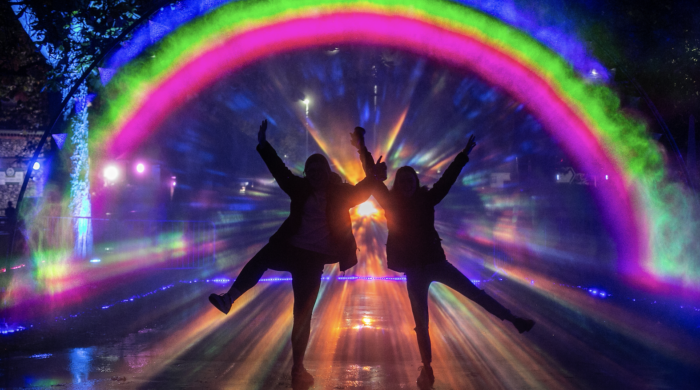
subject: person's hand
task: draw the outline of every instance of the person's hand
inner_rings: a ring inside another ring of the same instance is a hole
[[[365,143],[364,136],[366,132],[364,128],[360,127],[356,127],[353,133],[350,133],[351,139],[351,144],[359,150],[360,149],[365,146]]]
[[[375,178],[381,181],[385,181],[387,178],[387,167],[386,163],[381,161],[382,160],[382,156],[381,155],[375,164],[374,168],[374,172]]]
[[[266,135],[267,123],[268,123],[266,118],[265,120],[263,120],[260,126],[258,134],[258,140],[259,144],[263,144],[266,140]]]
[[[469,155],[472,150],[476,145],[475,138],[476,137],[472,134],[470,137],[466,146],[462,151],[468,155]]]

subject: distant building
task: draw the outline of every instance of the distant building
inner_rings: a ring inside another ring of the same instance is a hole
[[[29,162],[42,135],[44,130],[0,130],[0,204],[5,205],[10,201],[16,204]],[[38,161],[38,168],[33,173],[25,194],[25,198],[39,197],[43,196],[43,189],[46,175],[44,175],[46,154],[52,149],[49,141],[44,147]],[[2,212],[4,216],[4,207]]]

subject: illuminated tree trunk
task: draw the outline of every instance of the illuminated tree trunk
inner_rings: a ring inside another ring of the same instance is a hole
[[[71,120],[71,134],[70,141],[73,147],[73,154],[71,158],[70,189],[70,205],[71,215],[75,218],[73,224],[75,237],[74,252],[75,256],[86,257],[92,252],[92,232],[89,170],[88,136],[89,128],[87,105],[87,85],[83,83],[74,96],[75,113]]]
[[[87,84],[83,83],[74,95],[72,104],[68,104],[64,113],[70,120],[70,140],[73,151],[71,158],[70,189],[70,211],[73,218],[74,240],[74,255],[81,257],[88,256],[92,251],[92,233],[89,171],[88,134],[89,130],[88,113],[88,93]],[[64,51],[55,51],[50,43],[41,43],[44,39],[44,33],[34,30],[33,24],[36,20],[35,14],[29,6],[14,4],[12,8],[25,30],[54,68],[61,57],[68,56],[72,65],[62,73],[62,98],[65,99],[75,83],[89,64],[83,61],[75,61],[81,54],[71,49]],[[87,40],[83,36],[82,25],[74,17],[68,39],[78,43],[78,47]]]

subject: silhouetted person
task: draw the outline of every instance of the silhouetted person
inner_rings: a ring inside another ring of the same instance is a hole
[[[392,270],[405,273],[407,281],[406,285],[416,326],[417,339],[423,365],[418,381],[419,387],[430,387],[435,382],[431,362],[432,358],[429,330],[428,294],[430,284],[435,281],[445,284],[475,302],[500,319],[511,321],[520,333],[528,331],[534,326],[534,321],[517,317],[485,292],[479,289],[464,275],[447,260],[441,245],[441,240],[434,226],[434,208],[447,194],[469,159],[468,155],[476,143],[472,134],[466,147],[458,155],[431,189],[421,187],[415,170],[408,166],[401,167],[396,174],[394,184],[390,191],[383,183],[378,183],[373,194],[381,206],[385,209],[388,229],[387,250],[387,266]]]
[[[12,201],[8,201],[7,206],[7,208],[5,208],[5,212],[6,222],[7,223],[6,227],[9,232],[11,232],[15,225],[17,218],[17,212],[15,208],[13,207],[13,203]]]
[[[352,229],[349,209],[367,200],[376,184],[374,177],[366,178],[355,186],[342,182],[339,176],[331,171],[329,163],[323,155],[315,154],[307,158],[304,171],[305,177],[296,176],[289,170],[266,139],[267,120],[259,128],[257,150],[280,187],[291,199],[290,214],[270,240],[243,268],[228,292],[220,295],[210,294],[209,301],[226,315],[235,300],[255,285],[267,269],[291,272],[294,298],[292,340],[293,358],[292,385],[296,387],[313,383],[313,378],[304,368],[303,361],[310,334],[310,326],[313,308],[319,291],[321,278],[325,264],[339,263],[342,272],[357,264],[357,248]]]

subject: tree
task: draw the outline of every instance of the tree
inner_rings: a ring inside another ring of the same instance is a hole
[[[48,87],[61,92],[62,98],[66,98],[77,81],[98,56],[120,35],[124,28],[139,19],[138,12],[148,2],[132,0],[23,0],[10,2],[13,11],[27,33],[51,66],[47,81]],[[63,113],[71,128],[70,147],[72,151],[70,181],[71,213],[73,217],[85,217],[76,219],[74,226],[76,239],[74,253],[79,256],[86,256],[91,252],[92,240],[92,229],[90,221],[87,217],[91,217],[88,142],[88,98],[88,80],[81,84]]]
[[[43,128],[47,125],[48,119],[47,95],[45,88],[47,80],[47,73],[50,69],[42,55],[35,50],[33,44],[16,19],[8,4],[2,4],[0,15],[0,69],[0,128],[8,129],[27,130]]]

